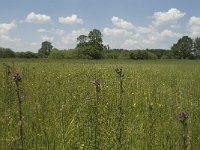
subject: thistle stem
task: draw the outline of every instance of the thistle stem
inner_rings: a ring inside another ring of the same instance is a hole
[[[19,131],[20,137],[19,150],[23,150],[23,129],[22,114],[22,110],[21,101],[22,103],[20,96],[19,82],[17,81],[16,80],[17,92],[18,101],[19,113]]]

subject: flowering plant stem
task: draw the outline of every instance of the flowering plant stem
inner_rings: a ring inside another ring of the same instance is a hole
[[[116,72],[119,76],[119,91],[120,89],[119,97],[119,101],[117,103],[118,108],[117,111],[117,136],[116,134],[117,142],[117,150],[121,150],[123,146],[123,136],[122,138],[123,134],[123,127],[124,129],[123,124],[123,91],[124,93],[123,86],[123,80],[124,76],[122,68],[118,68],[114,70],[116,71]]]
[[[16,82],[17,90],[18,103],[19,111],[19,128],[20,132],[19,130],[20,134],[20,137],[19,150],[22,150],[23,148],[23,129],[22,114],[22,108],[21,104],[22,102],[20,96],[19,82]]]
[[[23,129],[22,114],[22,101],[20,95],[20,88],[19,83],[21,80],[21,75],[18,73],[16,73],[13,78],[16,84],[16,89],[18,101],[19,116],[19,137],[20,135],[19,148],[17,149],[22,150],[23,150]]]

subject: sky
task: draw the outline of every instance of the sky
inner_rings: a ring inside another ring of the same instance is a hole
[[[156,48],[168,49],[183,36],[189,36],[192,38],[200,37],[200,0],[0,0],[0,47],[10,48],[14,51],[28,51],[37,52],[43,41],[48,41],[52,43],[53,47],[60,49],[66,49],[75,48],[77,41],[77,37],[82,34],[87,35],[91,30],[96,29],[100,30],[103,35],[103,43],[110,46],[110,48],[121,48],[131,50],[137,49]]]

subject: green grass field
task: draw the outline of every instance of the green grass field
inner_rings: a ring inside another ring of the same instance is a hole
[[[97,61],[89,60],[22,60],[2,59],[0,62],[0,149],[4,150],[17,149],[19,144],[19,113],[17,96],[15,83],[13,79],[14,72],[20,72],[22,76],[20,84],[20,95],[22,102],[24,145],[24,149],[29,150],[39,150],[43,149],[54,150],[77,150],[81,149],[88,150],[117,150],[121,146],[120,150],[177,150],[187,149],[199,150],[200,144],[200,61],[194,60],[157,60],[151,61],[113,60],[101,60]],[[120,78],[114,70],[118,67],[122,67],[124,76],[122,85],[123,87],[123,92],[120,91]],[[181,112],[187,112],[188,118],[185,125],[179,119],[177,114]],[[97,91],[94,81],[99,79],[101,91]],[[9,64],[11,73],[7,73]],[[121,118],[119,122],[119,115]]]

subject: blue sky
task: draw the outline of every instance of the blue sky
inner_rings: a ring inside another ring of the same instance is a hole
[[[42,42],[46,40],[51,42],[54,47],[61,49],[68,49],[76,47],[76,39],[79,35],[83,34],[87,35],[94,28],[98,29],[102,32],[104,44],[109,44],[111,48],[137,49],[154,48],[165,48],[169,49],[173,43],[177,42],[178,39],[185,35],[187,35],[193,38],[200,37],[200,1],[196,0],[0,0],[0,47],[7,47],[11,48],[15,51],[28,51],[37,52],[40,47]]]

